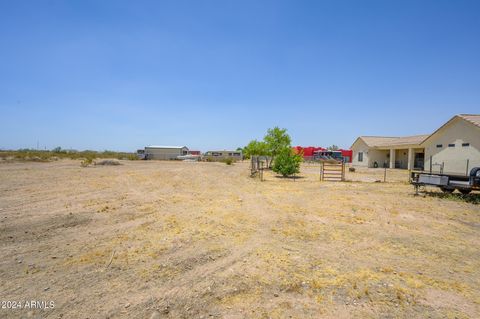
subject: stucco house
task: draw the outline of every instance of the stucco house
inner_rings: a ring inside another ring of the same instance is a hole
[[[351,147],[353,154],[352,162],[355,166],[378,167],[402,168],[407,169],[422,168],[424,164],[424,150],[420,144],[430,135],[415,135],[417,136],[399,137],[362,136],[355,141]],[[409,163],[409,158],[412,160]]]
[[[401,137],[361,136],[357,138],[351,147],[353,151],[353,158],[352,162],[354,166],[399,168],[413,170],[428,170],[437,171],[442,170],[446,173],[465,174],[473,167],[480,166],[480,115],[460,114],[453,117],[432,134]]]

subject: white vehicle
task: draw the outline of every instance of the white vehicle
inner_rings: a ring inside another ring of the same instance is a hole
[[[144,149],[141,149],[137,150],[137,157],[142,160],[146,159],[145,152],[145,150]]]
[[[185,155],[177,156],[178,161],[179,160],[188,161],[199,161],[201,156],[199,155],[194,155],[189,154]]]

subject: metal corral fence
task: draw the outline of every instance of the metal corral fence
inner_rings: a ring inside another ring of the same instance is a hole
[[[461,159],[445,161],[441,160],[436,160],[435,156],[431,156],[425,160],[425,166],[423,170],[424,172],[445,174],[449,174],[454,173],[457,175],[463,175],[468,176],[472,168],[476,167],[480,167],[480,159]]]
[[[345,179],[345,163],[341,162],[321,162],[320,173],[320,180],[323,181],[344,181]]]
[[[251,177],[255,177],[258,176],[263,182],[263,173],[264,169],[268,168],[271,163],[272,159],[271,157],[267,156],[251,156]]]

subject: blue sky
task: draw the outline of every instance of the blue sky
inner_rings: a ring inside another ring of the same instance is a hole
[[[456,113],[480,113],[480,1],[379,1],[280,1],[211,1],[1,1],[0,7],[0,148],[11,149],[40,146],[84,149],[132,151],[149,144],[186,145],[193,149],[226,149],[244,145],[254,138],[262,138],[267,128],[277,126],[287,128],[295,145],[338,145],[348,148],[358,135],[377,135],[396,136],[430,133]]]

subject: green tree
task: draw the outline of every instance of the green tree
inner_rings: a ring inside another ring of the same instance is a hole
[[[300,164],[303,159],[301,155],[295,153],[290,147],[280,150],[275,158],[272,170],[277,173],[285,177],[295,174],[300,172]]]
[[[273,159],[282,152],[286,149],[291,149],[291,138],[287,133],[287,129],[281,129],[277,127],[272,128],[274,129],[268,129],[267,134],[264,138],[264,141],[267,145],[268,152],[272,157]]]
[[[327,148],[330,150],[334,151],[339,150],[339,147],[336,145],[334,144],[329,147]]]
[[[252,156],[258,155],[262,156],[269,155],[268,150],[267,144],[263,141],[251,140],[247,146],[243,148],[243,154],[247,159],[251,157]]]

